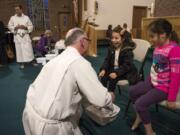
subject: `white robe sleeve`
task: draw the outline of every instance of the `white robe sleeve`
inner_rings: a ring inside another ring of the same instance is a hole
[[[33,30],[33,25],[30,19],[29,18],[30,17],[26,17],[28,18],[27,24],[28,33],[31,33]]]
[[[15,27],[13,16],[12,16],[9,21],[8,24],[8,28],[12,33],[16,32],[14,31]]]
[[[73,71],[75,72],[75,76],[77,81],[77,84],[83,96],[85,96],[90,103],[97,106],[102,107],[112,107],[112,98],[110,94],[107,90],[100,82],[97,77],[96,73],[92,67],[91,64],[84,60],[83,62],[81,59],[79,63]]]

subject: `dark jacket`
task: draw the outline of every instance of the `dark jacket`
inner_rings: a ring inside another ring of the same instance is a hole
[[[6,42],[5,27],[2,21],[0,21],[0,64],[7,64],[8,60],[5,47],[6,43]]]
[[[0,21],[0,45],[5,45],[5,38],[6,40],[5,31],[5,27],[2,21]]]
[[[128,43],[124,43],[120,51],[119,55],[118,64],[119,62],[119,67],[118,69],[114,69],[115,52],[115,47],[114,49],[111,45],[108,49],[108,52],[103,64],[100,70],[104,70],[103,69],[107,72],[115,72],[118,76],[118,77],[122,76],[121,77],[126,79],[128,80],[130,84],[135,84],[137,82],[138,78],[138,72],[134,64],[133,59],[134,55],[133,54],[133,50],[134,50],[136,46],[134,42],[130,42]]]

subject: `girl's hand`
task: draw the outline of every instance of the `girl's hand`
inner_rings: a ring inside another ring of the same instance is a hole
[[[99,73],[99,77],[103,77],[105,74],[106,73],[105,70],[103,70]]]
[[[172,102],[168,101],[167,103],[167,107],[170,109],[175,110],[176,108],[176,102]]]
[[[116,79],[117,78],[117,74],[116,73],[112,73],[108,76],[112,79]]]

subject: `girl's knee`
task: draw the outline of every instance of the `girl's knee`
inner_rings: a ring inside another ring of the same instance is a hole
[[[147,107],[147,106],[144,105],[142,100],[137,100],[135,103],[135,107],[137,112],[139,112],[146,111]]]
[[[138,113],[141,109],[142,108],[140,102],[137,100],[135,103],[135,108]]]

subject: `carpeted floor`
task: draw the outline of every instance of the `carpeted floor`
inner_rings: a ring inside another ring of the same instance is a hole
[[[8,68],[4,69],[0,69],[0,108],[1,106],[0,113],[0,135],[22,135],[24,134],[21,120],[23,108],[24,108],[26,93],[29,85],[35,78],[41,69],[41,67],[35,67],[28,65],[24,70],[20,70],[18,65],[15,63],[11,63]],[[118,117],[115,121],[105,126],[100,126],[91,121],[84,113],[80,121],[80,127],[84,135],[144,135],[144,131],[142,125],[138,132],[131,132],[129,128],[129,123],[133,120],[134,116],[134,112],[131,106],[128,113],[128,118],[124,118],[124,112],[128,99],[128,87],[124,87],[120,96],[117,90],[116,94],[117,96],[115,103],[121,107],[121,112]],[[154,129],[157,131],[157,135],[180,135],[180,116],[177,115],[160,107],[158,114],[155,110],[154,106],[150,109],[152,116]],[[92,65],[98,73],[99,68],[102,63],[104,58],[107,51],[107,47],[98,47],[98,58],[86,57],[92,64]],[[145,72],[147,76],[150,67],[151,61],[147,60],[145,67]],[[169,128],[166,128],[161,125],[165,125]]]

